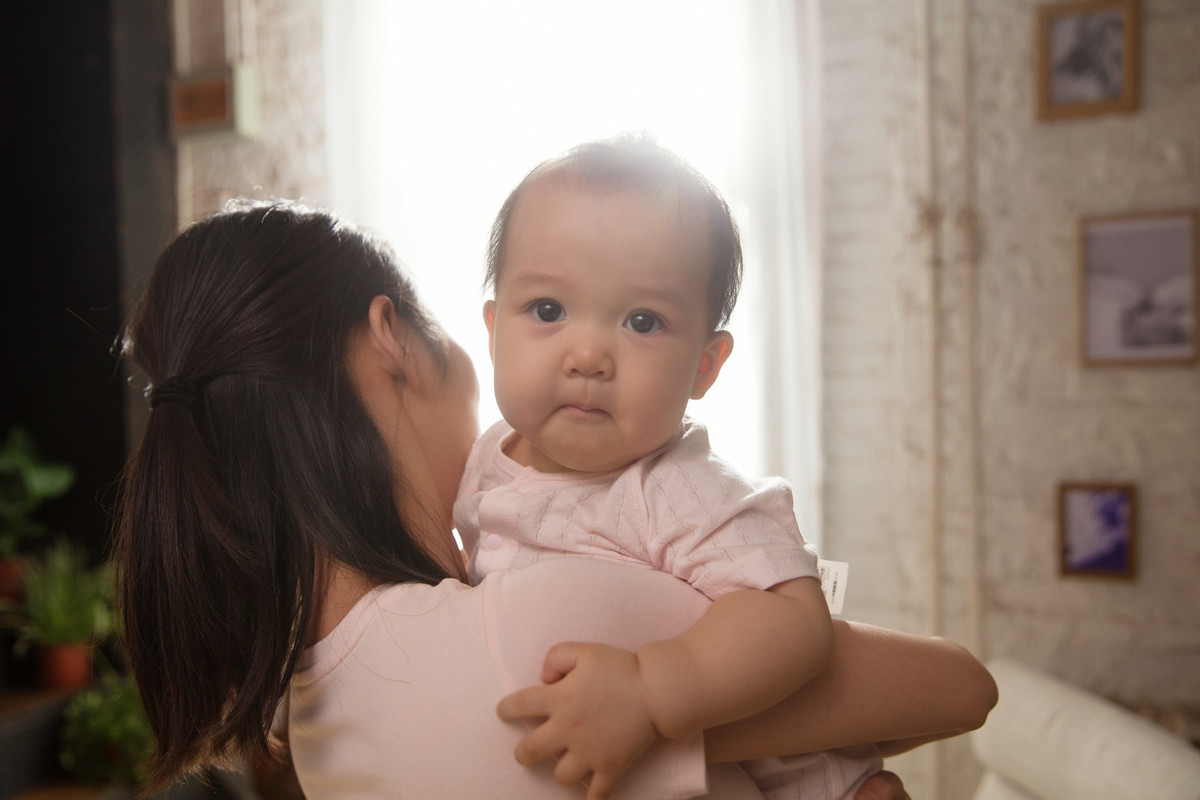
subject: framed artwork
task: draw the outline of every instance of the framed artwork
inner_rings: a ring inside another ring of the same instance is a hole
[[[1086,483],[1065,482],[1059,485],[1058,512],[1060,571],[1062,575],[1080,575],[1132,579],[1136,574],[1137,516],[1137,495],[1135,485],[1126,483]]]
[[[1192,210],[1084,218],[1080,223],[1079,238],[1082,359],[1086,366],[1158,365],[1188,363],[1197,360],[1197,310],[1200,305],[1200,282],[1197,270],[1197,214]]]
[[[177,141],[191,138],[227,134],[233,134],[248,138],[256,137],[262,128],[261,93],[257,70],[249,64],[232,64],[222,69],[190,75],[172,77],[169,88],[169,113],[172,137]]]
[[[1139,12],[1137,0],[1077,0],[1073,2],[1058,2],[1038,6],[1035,46],[1037,66],[1036,73],[1037,118],[1045,120],[1072,118],[1108,113],[1128,113],[1137,109],[1139,76]]]

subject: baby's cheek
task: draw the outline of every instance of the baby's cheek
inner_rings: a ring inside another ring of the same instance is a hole
[[[498,369],[496,375],[497,400],[504,399],[512,406],[516,407],[534,404],[542,393],[539,388],[546,382],[539,377],[529,360],[522,361],[514,358],[502,369]]]

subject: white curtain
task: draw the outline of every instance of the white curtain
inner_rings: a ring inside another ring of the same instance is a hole
[[[691,410],[709,426],[716,450],[750,475],[780,474],[794,483],[801,528],[812,541],[820,538],[819,309],[816,143],[810,122],[816,98],[815,0],[610,0],[600,4],[563,0],[443,0],[325,0],[326,79],[331,201],[336,209],[385,235],[415,274],[426,301],[475,361],[483,388],[480,414],[485,425],[499,417],[489,392],[491,375],[480,311],[483,256],[491,220],[507,193],[534,164],[579,142],[633,129],[644,129],[693,163],[723,191],[741,224],[747,258],[745,288],[732,322],[736,350],[712,393]]]
[[[755,355],[762,365],[761,402],[763,413],[764,458],[766,472],[785,476],[794,486],[797,516],[806,537],[820,545],[823,475],[820,415],[821,393],[821,190],[819,0],[758,0],[745,5],[750,18],[749,34],[755,43],[752,121],[743,186],[738,188],[749,208],[743,223],[748,269],[761,273],[755,303],[763,346]]]

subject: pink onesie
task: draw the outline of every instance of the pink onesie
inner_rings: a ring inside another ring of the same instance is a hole
[[[804,541],[795,523],[790,487],[778,478],[750,483],[712,453],[704,426],[687,419],[673,442],[623,469],[601,474],[546,474],[516,463],[503,452],[513,430],[503,420],[490,428],[475,444],[465,471],[454,510],[456,528],[471,555],[470,573],[473,581],[500,570],[527,565],[546,557],[572,553],[647,565],[678,577],[713,599],[735,589],[765,589],[793,578],[818,576],[816,550]]]

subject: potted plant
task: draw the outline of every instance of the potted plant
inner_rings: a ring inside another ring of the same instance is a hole
[[[107,669],[94,686],[76,693],[64,708],[59,738],[59,762],[66,772],[84,783],[143,788],[147,777],[143,766],[152,749],[153,735],[132,679]]]
[[[26,648],[31,643],[37,646],[41,683],[45,688],[66,689],[78,688],[91,682],[92,670],[92,651],[95,644],[107,636],[113,626],[113,577],[111,565],[89,568],[86,551],[62,539],[40,555],[26,559],[23,600],[10,615],[19,634],[18,648]]]
[[[20,600],[22,580],[23,563],[19,557],[28,543],[44,535],[46,527],[34,519],[34,513],[43,502],[63,494],[71,487],[75,478],[74,470],[67,465],[44,462],[39,457],[33,439],[27,430],[18,426],[10,431],[0,453],[0,598]]]

